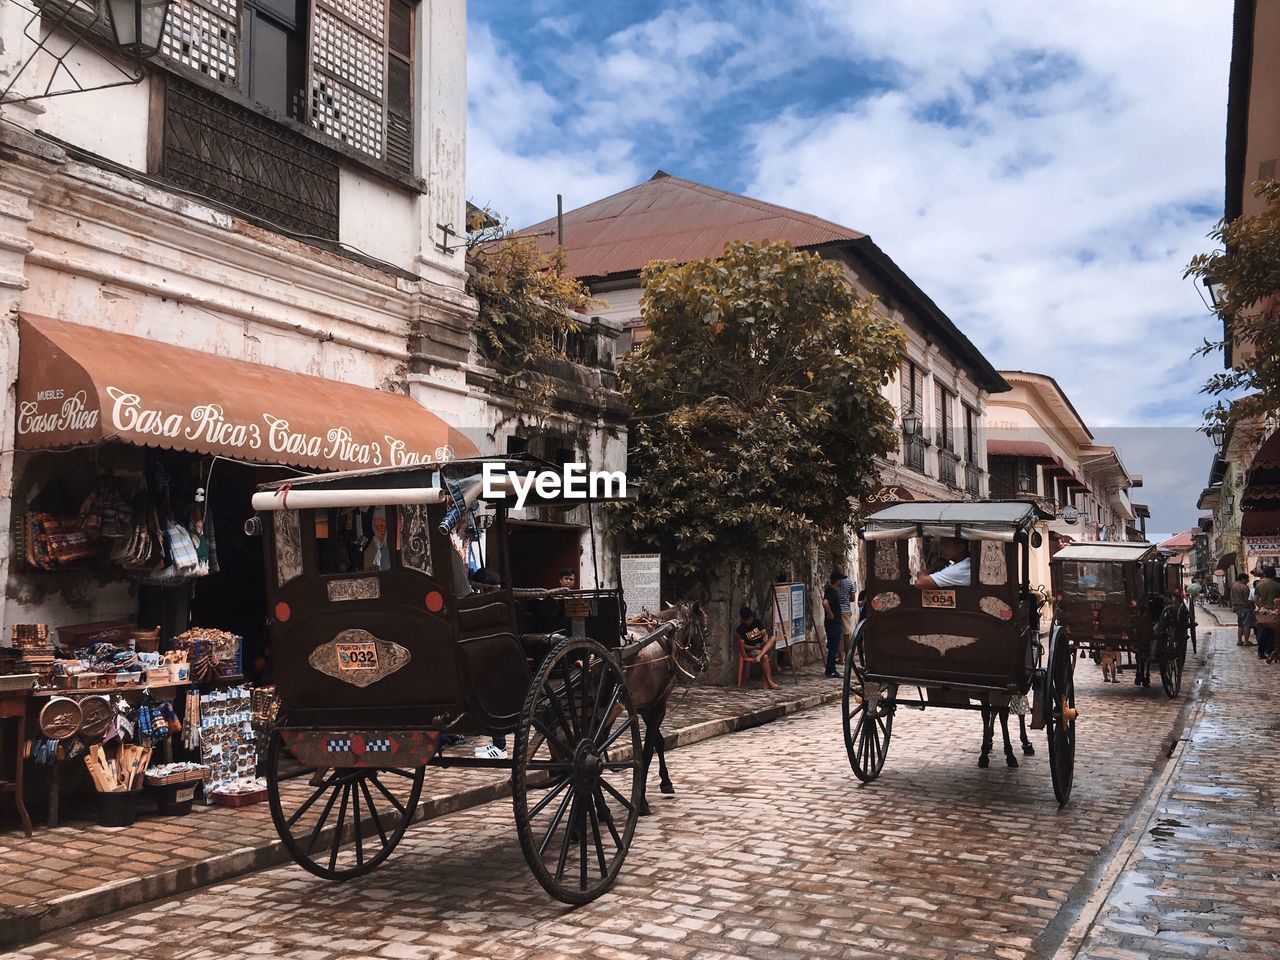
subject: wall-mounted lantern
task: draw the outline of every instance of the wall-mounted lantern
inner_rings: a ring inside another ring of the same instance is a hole
[[[107,6],[116,45],[123,55],[138,59],[145,59],[153,56],[160,51],[170,0],[107,0]]]

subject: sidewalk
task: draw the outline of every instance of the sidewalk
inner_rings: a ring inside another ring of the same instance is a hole
[[[243,808],[198,807],[185,818],[142,816],[132,828],[107,828],[85,822],[72,822],[51,829],[38,826],[30,839],[16,831],[0,834],[0,946],[25,941],[43,933],[157,899],[169,897],[288,861],[288,857],[277,839],[266,802]],[[781,674],[779,690],[696,687],[674,692],[664,726],[669,749],[770,722],[782,716],[840,699],[841,682],[823,678],[820,665],[801,668],[794,684],[790,674]],[[430,769],[417,819],[433,819],[509,795],[509,776],[504,772]],[[669,762],[679,790],[679,757]],[[655,770],[649,788],[657,790]]]
[[[1280,666],[1259,662],[1255,647],[1236,647],[1233,615],[1226,609],[1202,609],[1201,628],[1220,622],[1211,639],[1210,678],[1163,780],[1138,817],[1133,840],[1105,881],[1105,897],[1081,922],[1055,957],[1097,960],[1146,960],[1150,958],[1270,958],[1280,955],[1280,921],[1274,914],[1280,893],[1280,860],[1277,856],[1274,817],[1280,798],[1280,754],[1274,704],[1280,701]]]

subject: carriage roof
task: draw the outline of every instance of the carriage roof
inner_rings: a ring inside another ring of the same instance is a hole
[[[897,540],[919,535],[959,537],[968,540],[990,540],[1010,542],[1046,516],[1033,504],[1025,501],[913,501],[893,505],[870,515],[864,522],[861,535],[868,540]]]
[[[1052,556],[1052,562],[1071,561],[1100,562],[1134,562],[1145,561],[1155,554],[1155,545],[1148,542],[1085,542],[1069,544]]]
[[[261,484],[253,498],[254,510],[306,509],[314,507],[425,504],[450,502],[450,496],[441,479],[442,474],[469,487],[466,498],[469,504],[479,496],[479,484],[486,464],[496,464],[505,473],[527,474],[532,471],[560,471],[560,466],[528,454],[492,456],[317,474]],[[561,496],[542,496],[531,486],[525,500],[525,506],[582,506],[585,500]],[[625,499],[615,495],[590,498],[594,502]],[[298,496],[294,493],[326,492],[326,497]],[[627,482],[628,494],[634,494],[635,484]]]

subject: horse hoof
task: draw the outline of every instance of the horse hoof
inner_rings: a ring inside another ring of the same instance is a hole
[[[978,767],[984,769],[989,766],[989,758],[984,755],[979,757],[978,763]]]
[[[670,783],[660,784],[660,792],[665,795],[674,795],[675,791],[673,785]]]
[[[646,800],[640,805],[638,813],[639,816],[647,816],[651,815],[651,809]]]
[[[1016,768],[1020,765],[1017,759],[1012,753],[1006,756],[1007,767],[1012,768]]]
[[[1031,756],[1035,755],[1034,747],[1030,744],[1026,744],[1022,747],[1024,755]]]

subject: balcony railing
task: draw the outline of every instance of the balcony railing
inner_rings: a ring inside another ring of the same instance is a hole
[[[965,474],[965,489],[967,494],[974,497],[980,496],[982,471],[978,466],[972,463],[966,463],[964,472]]]
[[[955,455],[944,449],[939,451],[939,478],[944,484],[953,489],[958,489],[957,468],[959,461]]]
[[[920,438],[904,438],[903,443],[904,465],[909,468],[920,473],[925,473],[925,444]]]

